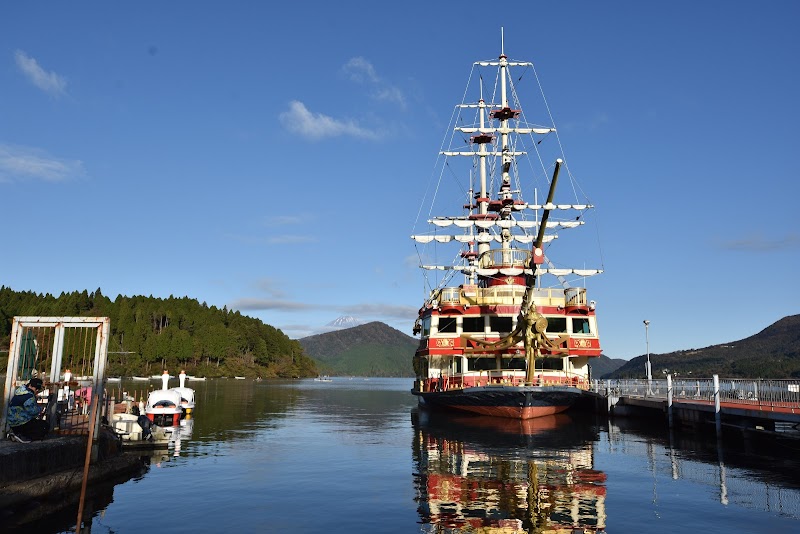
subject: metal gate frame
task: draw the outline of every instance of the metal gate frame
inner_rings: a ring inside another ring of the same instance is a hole
[[[5,434],[6,430],[7,408],[14,392],[18,371],[18,364],[23,333],[25,328],[44,327],[50,327],[55,329],[52,353],[53,357],[49,376],[52,383],[56,383],[60,380],[64,346],[64,336],[66,328],[93,328],[97,330],[94,359],[92,383],[92,397],[103,394],[103,389],[108,351],[108,342],[110,330],[110,319],[106,317],[50,317],[22,316],[13,318],[7,370],[5,385],[3,410],[0,416],[0,430]],[[95,417],[94,437],[99,434],[100,417]],[[94,406],[99,410],[104,405],[101,397]]]

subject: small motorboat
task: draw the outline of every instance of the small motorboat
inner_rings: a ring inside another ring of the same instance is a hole
[[[112,428],[126,446],[140,444],[163,445],[168,438],[164,429],[156,425],[149,424],[149,421],[142,421],[140,416],[128,413],[119,413],[112,416]]]

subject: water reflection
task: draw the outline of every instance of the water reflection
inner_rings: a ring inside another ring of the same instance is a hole
[[[715,436],[713,429],[697,429],[692,433],[687,427],[671,431],[660,425],[645,424],[637,419],[619,418],[608,424],[606,441],[610,446],[610,454],[616,455],[623,454],[633,463],[644,457],[648,469],[652,474],[652,490],[654,507],[658,504],[658,481],[672,480],[682,488],[690,487],[701,488],[704,495],[712,495],[715,501],[725,508],[732,507],[770,514],[776,513],[787,519],[800,519],[800,460],[797,455],[799,442],[796,434],[787,433],[783,435],[743,432],[737,429],[730,429],[720,437]]]
[[[522,421],[473,416],[453,417],[424,411],[413,411],[415,482],[420,520],[431,527],[431,532],[563,532],[568,533],[603,532],[605,528],[605,474],[594,469],[594,445],[597,435],[592,424],[564,414]]]

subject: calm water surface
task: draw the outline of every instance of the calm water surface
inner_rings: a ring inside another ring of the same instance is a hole
[[[305,532],[485,532],[546,532],[671,533],[692,531],[738,533],[800,530],[800,468],[793,452],[764,458],[760,451],[720,450],[714,444],[682,434],[679,439],[660,428],[646,431],[627,421],[614,421],[576,414],[555,416],[522,423],[474,417],[444,418],[416,410],[416,400],[410,393],[411,379],[334,378],[333,382],[225,380],[188,383],[196,390],[197,408],[188,439],[181,440],[180,450],[148,455],[149,466],[143,475],[107,490],[97,501],[91,533]],[[73,527],[67,519],[34,526],[37,533],[58,532]],[[141,383],[122,383],[128,389],[142,388]]]

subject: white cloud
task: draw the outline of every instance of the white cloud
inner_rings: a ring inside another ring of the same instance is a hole
[[[340,312],[352,315],[357,314],[360,316],[377,317],[383,318],[383,320],[407,320],[412,321],[417,317],[418,309],[414,307],[388,304],[372,303],[370,304],[364,304],[340,306],[336,308]]]
[[[800,234],[790,233],[783,237],[769,239],[760,234],[747,236],[741,239],[722,242],[720,246],[722,249],[733,250],[739,250],[751,252],[766,252],[780,250],[788,250],[800,247]]]
[[[279,288],[280,282],[275,280],[271,278],[263,278],[255,282],[255,287],[259,290],[267,294],[271,297],[278,299],[285,298],[286,294],[280,286]]]
[[[283,235],[279,236],[270,237],[266,238],[267,243],[272,244],[284,244],[307,243],[314,243],[318,242],[318,238],[313,236],[303,235]]]
[[[413,320],[417,315],[417,309],[410,306],[402,306],[387,304],[378,304],[374,303],[347,305],[339,305],[315,303],[311,304],[287,300],[248,298],[237,299],[230,304],[229,308],[245,311],[278,311],[291,312],[320,311],[332,311],[342,314],[376,317],[386,320],[390,319]]]
[[[364,318],[365,322],[380,321],[387,324],[398,323],[396,327],[401,330],[409,329],[417,315],[417,309],[413,307],[388,304],[374,303],[343,305],[316,303],[306,303],[286,299],[280,290],[275,290],[274,285],[277,281],[270,279],[260,280],[258,289],[271,293],[270,298],[259,298],[249,297],[238,299],[227,305],[228,309],[237,310],[246,314],[255,314],[259,312],[277,312],[283,320],[289,318],[288,314],[301,313],[303,318],[307,318],[315,312],[330,313],[340,315],[357,315]],[[290,323],[286,322],[280,325],[272,324],[294,339],[327,332],[337,329],[333,327],[315,325],[309,322],[297,323]]]
[[[375,71],[374,67],[364,57],[353,57],[343,66],[342,70],[349,76],[351,80],[361,83],[367,82],[376,83],[381,82]]]
[[[405,98],[402,92],[398,88],[392,87],[383,87],[374,92],[374,97],[379,100],[387,101],[391,102],[395,102],[399,104],[403,107],[405,107]]]
[[[373,65],[363,57],[353,57],[341,69],[351,80],[355,82],[372,86],[372,97],[378,100],[396,103],[405,108],[405,97],[400,89],[387,83],[377,75],[376,71]]]
[[[289,311],[304,311],[316,308],[312,305],[284,300],[272,299],[242,298],[234,301],[230,303],[229,308],[244,311],[264,311],[268,310]]]
[[[287,244],[304,243],[313,243],[318,242],[318,238],[313,236],[305,235],[279,235],[270,237],[242,235],[236,234],[226,234],[225,236],[230,239],[243,243],[251,245]]]
[[[30,179],[48,182],[62,182],[84,175],[83,163],[79,160],[67,160],[52,157],[43,151],[35,148],[0,144],[0,182],[10,183]]]
[[[349,136],[367,139],[377,139],[381,137],[379,133],[362,127],[352,120],[339,120],[323,114],[315,114],[308,110],[302,102],[292,100],[289,104],[289,110],[280,114],[279,118],[282,124],[290,131],[312,140],[317,140],[330,137]]]
[[[15,59],[18,67],[34,85],[49,94],[55,96],[59,96],[65,93],[66,85],[66,79],[54,72],[47,72],[39,65],[36,59],[29,56],[24,52],[20,50],[15,50]]]
[[[308,218],[304,216],[296,215],[274,215],[265,218],[265,225],[270,227],[275,226],[281,226],[299,224],[305,222],[307,222]]]

